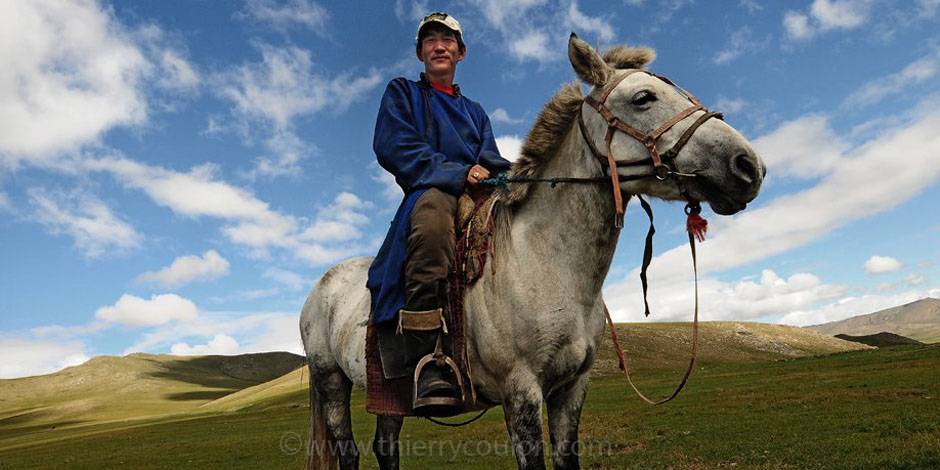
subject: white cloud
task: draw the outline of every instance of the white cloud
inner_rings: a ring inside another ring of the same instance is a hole
[[[330,77],[323,74],[324,68],[313,64],[309,50],[291,46],[281,48],[264,44],[256,44],[263,58],[260,63],[247,62],[215,75],[210,79],[214,92],[234,105],[235,128],[240,129],[246,139],[258,133],[271,132],[265,140],[265,148],[273,154],[256,158],[254,168],[245,174],[250,178],[260,177],[295,176],[301,174],[300,161],[316,152],[316,147],[295,135],[293,119],[329,110],[335,113],[342,113],[350,106],[368,96],[367,92],[380,84],[384,76],[378,69],[372,68],[365,72],[349,71]],[[215,122],[214,129],[224,129],[230,127]],[[347,90],[358,90],[353,95]],[[345,99],[335,99],[341,95]]]
[[[501,136],[495,139],[496,143],[501,155],[509,161],[514,162],[520,155],[522,146],[524,141],[521,137],[514,135],[509,135],[505,136]]]
[[[147,165],[124,158],[87,159],[84,164],[88,170],[109,172],[126,186],[144,190],[156,204],[169,208],[176,213],[188,217],[214,217],[228,222],[220,229],[228,239],[249,249],[252,256],[267,257],[271,248],[288,250],[298,257],[316,265],[329,263],[362,252],[365,247],[352,243],[345,237],[338,246],[335,237],[328,236],[330,231],[306,230],[294,216],[271,209],[268,203],[260,200],[249,191],[216,179],[217,168],[211,164],[192,168],[187,174]],[[337,210],[335,214],[321,213],[312,225],[320,221],[338,221],[357,229],[369,220],[361,211],[370,208],[370,204],[349,193],[341,193],[329,208]]]
[[[233,301],[256,300],[258,299],[272,297],[280,293],[280,290],[277,286],[272,288],[258,289],[241,290],[227,295],[210,297],[209,300],[215,303],[224,303]]]
[[[854,316],[863,315],[898,306],[928,297],[940,297],[940,289],[935,288],[930,290],[912,291],[889,295],[870,295],[859,297],[846,297],[835,302],[813,310],[795,311],[783,317],[779,323],[801,326],[815,325],[843,320]]]
[[[59,0],[55,1],[0,2],[0,92],[0,103],[4,103],[0,119],[0,163],[14,167],[24,160],[39,164],[49,164],[58,152],[69,151],[96,140],[109,129],[116,126],[141,124],[146,118],[146,101],[139,88],[140,83],[152,67],[112,14],[93,1]]]
[[[297,273],[277,268],[269,268],[261,275],[265,278],[274,280],[286,286],[293,291],[298,291],[312,287],[313,283]]]
[[[548,36],[542,31],[534,30],[523,34],[515,41],[509,43],[510,51],[518,60],[536,60],[540,62],[547,62],[552,60],[552,56],[556,53],[548,48]]]
[[[904,264],[898,260],[892,257],[872,256],[864,264],[864,270],[870,274],[880,274],[889,273],[902,268]]]
[[[195,320],[198,316],[198,310],[195,304],[191,301],[174,294],[165,294],[153,295],[150,300],[127,294],[123,294],[113,306],[100,307],[95,314],[95,318],[109,322],[124,324],[131,327],[146,327],[164,324],[175,320],[185,322]]]
[[[715,103],[714,107],[711,109],[721,110],[722,112],[733,113],[741,112],[749,104],[746,100],[739,98],[732,99],[723,96],[719,96]]]
[[[28,190],[30,201],[34,209],[32,218],[44,226],[52,234],[66,234],[72,237],[76,248],[86,256],[94,258],[113,250],[128,250],[139,246],[143,237],[128,223],[115,216],[109,207],[94,197],[79,191],[73,191],[69,193],[49,193],[44,189],[36,187]]]
[[[343,192],[338,195],[332,204],[319,210],[317,217],[313,224],[302,233],[300,237],[318,242],[333,241],[347,241],[361,238],[362,234],[359,227],[368,222],[368,218],[360,212],[372,207],[371,203],[364,202],[352,193]]]
[[[740,29],[732,33],[725,48],[717,53],[712,59],[713,63],[720,65],[724,65],[729,63],[744,55],[757,53],[766,48],[769,44],[769,36],[763,40],[754,39],[752,30],[749,27],[745,26]]]
[[[71,341],[70,342],[6,338],[0,338],[0,355],[3,359],[0,363],[0,379],[8,379],[52,373],[70,366],[80,365],[89,359],[83,343],[78,341]]]
[[[508,52],[519,61],[533,60],[542,63],[546,63],[565,57],[562,40],[567,40],[567,34],[559,34],[550,38],[546,31],[551,31],[550,24],[557,28],[557,23],[573,26],[570,9],[559,5],[547,5],[546,0],[471,0],[469,3],[476,8],[486,21],[486,26],[495,32],[499,39],[492,42],[497,47],[506,47]],[[583,21],[590,23],[593,19],[584,17]],[[574,11],[580,14],[575,5]]]
[[[477,7],[490,24],[499,29],[510,28],[520,23],[531,9],[535,7],[542,7],[546,2],[546,0],[471,0],[470,3]]]
[[[255,159],[253,168],[244,174],[247,178],[253,180],[260,177],[298,176],[303,172],[299,162],[315,153],[317,149],[315,145],[305,142],[290,131],[282,130],[275,130],[273,135],[265,141],[265,146],[274,156],[262,156]]]
[[[154,72],[156,86],[177,95],[194,92],[199,88],[202,78],[196,67],[188,59],[188,50],[183,41],[168,34],[159,27],[153,24],[148,24],[135,31],[135,38],[139,41],[156,68]]]
[[[908,286],[917,286],[922,284],[926,281],[926,277],[923,275],[913,273],[906,276],[902,279]]]
[[[385,200],[390,201],[399,201],[404,194],[400,186],[396,183],[394,175],[382,168],[377,162],[374,161],[369,164],[369,168],[373,171],[370,175],[370,179],[378,184],[380,188],[380,193]]]
[[[196,320],[184,323],[174,322],[161,325],[146,333],[136,342],[124,350],[124,354],[140,351],[156,353],[168,350],[186,338],[199,338],[208,343],[218,335],[225,335],[235,340],[241,345],[236,353],[257,352],[268,350],[281,350],[296,351],[300,345],[296,312],[288,313],[273,312],[257,313],[236,313],[202,312]],[[273,347],[275,343],[294,344],[293,348],[262,349],[265,345]]]
[[[811,38],[818,33],[837,29],[850,30],[857,28],[866,23],[869,18],[874,0],[814,0],[807,14],[788,10],[784,15],[783,22],[789,37],[796,40],[803,40]]]
[[[523,122],[523,118],[514,118],[510,117],[508,113],[504,108],[498,108],[488,114],[491,120],[497,122],[501,122],[509,124],[519,124]]]
[[[815,275],[808,273],[795,273],[787,279],[780,278],[773,270],[763,270],[759,282],[744,278],[736,282],[726,282],[711,278],[701,279],[699,283],[700,315],[703,320],[749,320],[769,315],[785,313],[814,305],[820,301],[843,296],[848,286],[825,284]],[[694,304],[694,285],[686,279],[667,284],[651,281],[648,299],[651,310],[650,321],[689,320]],[[615,321],[644,321],[643,312],[641,285],[637,277],[605,287],[604,296],[611,309],[611,314]]]
[[[244,12],[237,16],[246,17],[267,24],[279,31],[285,31],[293,27],[304,27],[321,35],[325,33],[326,25],[330,17],[329,12],[321,5],[311,0],[246,0]]]
[[[934,77],[940,67],[940,61],[936,53],[910,63],[901,71],[867,82],[844,99],[842,103],[842,108],[856,108],[873,105],[887,97],[902,92],[919,83]]]
[[[337,112],[345,111],[349,106],[367,96],[365,92],[380,84],[382,77],[379,71],[374,68],[364,73],[346,72],[331,78],[322,75],[323,68],[313,65],[310,51],[292,46],[280,48],[259,43],[258,48],[262,55],[262,63],[244,63],[214,77],[213,82],[219,95],[233,102],[237,113],[242,116],[253,119],[260,119],[273,123],[278,129],[287,129],[292,119],[298,116],[313,114],[329,108]],[[357,90],[356,94],[348,94],[347,90]],[[347,97],[337,100],[337,96]]]
[[[549,2],[545,0],[472,0],[467,3],[477,10],[477,16],[483,16],[485,24],[474,25],[476,29],[481,29],[481,35],[493,48],[503,48],[515,59],[521,62],[534,61],[543,64],[559,61],[567,57],[567,49],[568,31],[573,31],[591,42],[610,43],[616,40],[616,31],[610,19],[603,16],[591,16],[584,13],[576,0],[561,2]],[[682,3],[682,0],[671,0],[671,3]]]
[[[876,291],[881,292],[886,292],[894,290],[897,286],[893,283],[885,282],[886,283],[881,283],[877,286],[876,287]]]
[[[615,39],[615,34],[614,29],[608,21],[597,17],[591,17],[584,14],[578,7],[577,1],[572,0],[568,7],[567,16],[568,23],[572,29],[578,32],[584,37],[589,39],[596,38],[597,42],[609,43]]]
[[[159,56],[161,71],[162,69],[161,77],[156,84],[161,87],[180,91],[193,90],[199,86],[201,77],[192,64],[180,55],[178,51],[166,49]]]
[[[661,0],[658,6],[658,16],[657,20],[661,23],[669,22],[674,16],[680,10],[686,6],[693,4],[696,0]]]
[[[12,210],[12,206],[6,193],[2,191],[0,191],[0,210],[8,211]]]
[[[868,18],[870,7],[873,2],[870,0],[815,0],[811,6],[810,10],[812,17],[818,21],[821,29],[825,30],[832,29],[853,29],[863,24]]]
[[[940,8],[940,0],[918,0],[918,4],[921,10],[917,12],[917,16],[922,17],[932,18],[937,12]]]
[[[753,143],[767,166],[769,174],[773,177],[785,176],[806,179],[828,174],[839,164],[845,164],[843,156],[850,145],[833,131],[826,117],[819,115],[809,115],[783,124],[773,132],[754,140]]]
[[[746,9],[749,13],[753,14],[763,9],[765,7],[754,0],[739,0],[739,6]]]
[[[428,6],[428,0],[396,0],[395,7],[395,12],[398,19],[403,22],[414,22],[417,26],[417,21],[421,20],[425,15],[432,11]]]
[[[816,33],[809,24],[809,18],[804,14],[793,11],[787,11],[783,18],[783,23],[789,37],[793,39],[802,40],[810,38]]]
[[[191,217],[208,216],[230,219],[250,218],[272,222],[275,226],[287,224],[286,216],[272,211],[268,204],[255,198],[250,192],[216,179],[217,167],[208,164],[192,168],[189,173],[182,173],[155,166],[151,166],[124,158],[87,159],[84,163],[89,170],[110,172],[127,186],[138,188],[146,192],[156,203],[182,215]]]
[[[171,346],[170,350],[171,354],[187,356],[206,355],[229,355],[238,354],[240,349],[237,341],[230,336],[222,334],[217,334],[206,344],[196,344],[191,346],[185,343],[176,343]]]
[[[210,249],[201,256],[192,255],[182,256],[175,259],[172,264],[158,271],[151,271],[141,274],[137,280],[143,282],[152,282],[171,287],[180,286],[198,280],[207,281],[219,278],[229,273],[229,262],[216,251]]]
[[[269,319],[261,330],[260,334],[246,338],[245,345],[241,350],[246,353],[278,351],[285,351],[303,355],[303,345],[300,336],[298,325],[297,315],[286,315]]]
[[[853,221],[884,211],[908,200],[936,181],[940,175],[940,166],[932,163],[940,150],[940,112],[907,118],[899,127],[885,129],[871,140],[840,157],[840,162],[817,185],[796,193],[783,195],[765,203],[762,207],[746,211],[715,227],[698,253],[700,274],[719,271],[753,262],[818,240],[835,230]],[[655,258],[649,275],[651,285],[678,285],[685,281],[689,269],[688,246],[678,246]],[[805,146],[804,136],[794,135],[793,148]],[[897,165],[895,155],[905,155],[906,165]],[[635,304],[613,306],[635,312]],[[622,281],[613,281],[608,289],[615,292]],[[628,275],[628,279],[638,276],[638,268]]]

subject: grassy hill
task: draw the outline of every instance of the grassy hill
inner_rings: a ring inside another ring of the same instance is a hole
[[[696,363],[699,368],[717,365],[782,359],[867,349],[865,345],[849,342],[796,327],[770,324],[729,322],[702,322],[700,326],[699,356]],[[620,344],[625,352],[629,367],[637,373],[683,370],[687,367],[691,345],[691,325],[687,323],[644,323],[640,324],[616,324]],[[270,382],[247,388],[202,405],[200,411],[231,411],[269,407],[287,401],[287,397],[307,388],[306,371],[296,370],[289,374]],[[591,377],[619,375],[618,363],[609,335],[605,333]]]
[[[935,343],[940,342],[940,299],[926,298],[911,303],[863,315],[852,317],[841,321],[809,326],[807,328],[829,335],[844,334],[856,336],[870,335],[882,332],[888,332],[903,336],[925,343]]]
[[[81,365],[67,368],[52,374],[16,379],[0,380],[0,437],[28,433],[53,427],[74,426],[121,420],[136,419],[186,412],[200,405],[245,388],[269,381],[299,367],[304,362],[301,356],[284,352],[230,356],[178,356],[135,353],[124,357],[98,356]]]
[[[592,379],[580,426],[582,469],[673,470],[733,469],[784,470],[821,469],[858,470],[916,470],[940,467],[940,345],[868,349],[828,355],[767,361],[714,363],[696,371],[688,387],[674,403],[652,408],[637,400],[620,377],[603,375]],[[77,470],[110,468],[157,469],[216,469],[303,468],[303,441],[307,435],[306,394],[296,380],[297,389],[238,412],[189,414],[129,424],[107,423],[81,428],[47,430],[32,436],[28,442],[0,438],[0,469],[32,468]],[[441,428],[421,420],[407,419],[402,436],[402,468],[414,469],[514,468],[501,409],[497,408],[472,425],[457,429]],[[352,419],[364,470],[377,468],[370,447],[375,418],[364,411],[364,392],[353,391]],[[676,372],[651,366],[638,382],[655,396],[666,395],[675,384]]]
[[[277,431],[287,419],[304,436],[307,396],[307,372],[299,368],[303,358],[286,352],[253,355],[190,357],[138,354],[122,357],[98,356],[85,364],[44,376],[0,381],[0,469],[6,470],[4,448],[14,460],[24,456],[13,449],[28,449],[40,444],[75,451],[78,445],[119,455],[134,451],[115,449],[108,440],[133,436],[134,446],[146,445],[172,453],[181,452],[186,455],[206,449],[252,446],[251,433]],[[800,328],[752,323],[710,322],[700,324],[700,354],[689,390],[711,371],[732,370],[752,364],[849,351],[871,349],[864,345],[844,341]],[[637,383],[652,394],[666,394],[688,362],[691,327],[688,323],[617,324],[618,334]],[[604,339],[592,377],[592,389],[608,387],[620,402],[631,403],[636,399],[624,390],[608,335]],[[355,422],[359,428],[370,426],[375,420],[364,412],[363,391],[354,392]],[[61,468],[108,468],[107,462],[90,458],[88,467],[73,464],[86,461],[83,456]],[[194,467],[162,453],[160,458],[176,464],[141,468]],[[27,467],[56,468],[52,459]],[[246,465],[241,468],[266,467],[266,464]],[[141,456],[128,455],[128,463]]]

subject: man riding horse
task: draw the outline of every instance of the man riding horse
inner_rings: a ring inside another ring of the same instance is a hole
[[[412,375],[419,359],[439,349],[441,334],[446,333],[448,318],[446,301],[447,277],[454,263],[455,219],[458,198],[469,185],[474,186],[494,173],[508,170],[511,164],[499,154],[487,114],[479,104],[463,95],[454,80],[457,64],[466,57],[466,49],[460,24],[453,16],[440,12],[427,15],[419,25],[415,44],[417,58],[425,65],[418,81],[398,77],[389,83],[382,99],[376,123],[373,145],[379,164],[393,175],[405,194],[381,248],[369,270],[367,286],[372,294],[372,321],[378,332],[384,374],[388,379]],[[423,369],[415,384],[417,398],[442,397],[458,398],[461,393],[450,370],[431,363]],[[422,413],[420,403],[416,402],[415,413]]]

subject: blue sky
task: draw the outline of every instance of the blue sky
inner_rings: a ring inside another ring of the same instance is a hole
[[[676,80],[752,140],[769,166],[763,192],[747,210],[730,218],[710,214],[710,237],[700,248],[703,318],[808,325],[869,312],[940,293],[940,131],[940,0],[760,1],[629,0],[609,2],[522,0],[343,2],[295,0],[115,2],[88,0],[17,0],[0,3],[0,315],[0,378],[47,373],[100,354],[153,353],[199,354],[301,349],[297,327],[300,307],[317,277],[346,257],[375,254],[402,193],[374,162],[371,142],[376,110],[386,82],[397,76],[416,77],[421,68],[412,50],[419,17],[440,9],[454,14],[463,24],[469,54],[456,73],[463,91],[489,111],[502,153],[512,159],[543,103],[574,75],[565,55],[570,30],[594,44],[650,45],[659,53],[651,69]],[[650,278],[653,321],[689,319],[692,304],[689,263],[680,205],[654,203],[659,230]],[[604,293],[617,321],[643,321],[637,274],[646,222],[632,205]]]

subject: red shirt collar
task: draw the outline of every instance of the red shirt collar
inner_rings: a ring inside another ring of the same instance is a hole
[[[449,86],[438,84],[439,83],[430,82],[431,87],[437,90],[445,93],[449,95],[454,96],[454,88],[453,86]]]
[[[420,81],[428,85],[432,88],[447,94],[451,96],[457,97],[461,96],[461,92],[460,88],[458,84],[453,84],[452,86],[448,86],[435,83],[429,81],[426,76],[424,72],[420,72]]]

